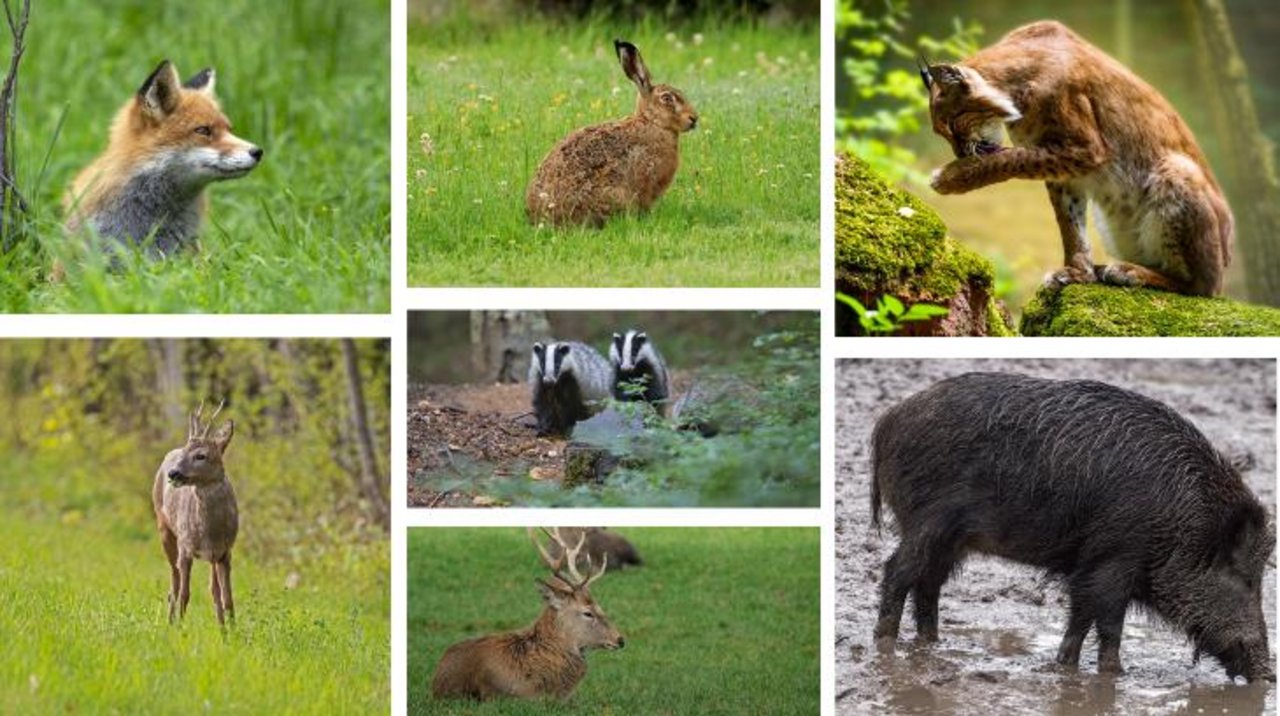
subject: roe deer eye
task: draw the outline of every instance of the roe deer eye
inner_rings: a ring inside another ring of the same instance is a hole
[[[211,136],[212,132],[212,127],[205,125],[201,125],[203,126],[196,127],[194,131],[196,134],[207,137]]]
[[[202,453],[197,453],[195,456],[195,460],[199,462],[200,461],[205,461],[207,458],[206,454]]]

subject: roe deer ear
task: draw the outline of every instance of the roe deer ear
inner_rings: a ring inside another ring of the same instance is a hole
[[[221,426],[213,438],[220,451],[225,451],[234,434],[234,421],[228,420]]]
[[[615,39],[615,50],[625,74],[635,84],[642,94],[647,95],[651,93],[652,88],[650,74],[637,48],[632,43]]]
[[[213,96],[216,82],[216,74],[214,69],[210,67],[202,70],[186,81],[182,86],[187,89],[198,91],[209,96]]]
[[[147,114],[156,119],[162,119],[172,113],[178,105],[180,78],[171,61],[163,60],[138,90],[137,96],[142,107]]]

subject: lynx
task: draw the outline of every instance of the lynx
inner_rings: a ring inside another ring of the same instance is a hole
[[[1124,66],[1059,23],[1045,20],[1017,28],[998,42],[958,64],[922,64],[921,76],[929,93],[933,131],[949,141],[957,158],[933,174],[932,187],[942,194],[962,193],[1014,178],[1045,181],[1064,247],[1064,267],[1046,276],[1046,286],[1096,282],[1124,286],[1143,286],[1204,297],[1221,293],[1224,271],[1231,258],[1234,218],[1191,131],[1164,97]],[[1108,265],[1094,265],[1086,233],[1086,206],[1093,203],[1094,224],[1108,252],[1119,261]],[[1001,145],[1006,128],[1014,147]]]

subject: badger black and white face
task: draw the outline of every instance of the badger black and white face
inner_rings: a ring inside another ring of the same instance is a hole
[[[624,373],[631,373],[643,362],[655,363],[656,356],[645,332],[632,329],[623,334],[614,333],[610,351],[610,359],[613,365]]]
[[[570,344],[553,342],[549,344],[535,343],[533,348],[530,372],[530,382],[541,382],[548,385],[556,383],[561,376],[574,372],[574,362]]]

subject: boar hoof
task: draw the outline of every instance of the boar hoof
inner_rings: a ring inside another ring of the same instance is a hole
[[[887,635],[883,636],[878,636],[874,639],[877,652],[884,654],[893,654],[896,646],[896,639],[894,636]]]
[[[1098,665],[1098,671],[1099,675],[1104,675],[1119,676],[1125,673],[1118,658],[1101,658]]]

